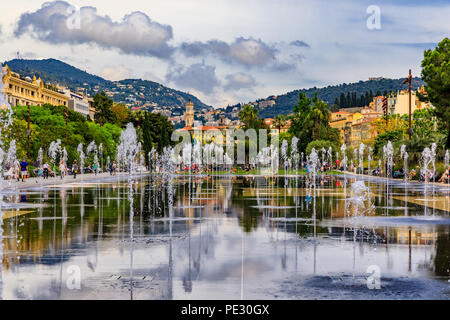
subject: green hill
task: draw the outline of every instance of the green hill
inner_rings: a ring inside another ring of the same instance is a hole
[[[110,92],[115,102],[135,105],[139,106],[149,103],[155,103],[159,106],[171,106],[175,108],[185,108],[185,104],[190,98],[196,109],[207,108],[211,108],[194,96],[187,93],[166,87],[156,82],[138,79],[130,79],[114,82],[102,78],[88,73],[61,61],[54,59],[34,60],[14,59],[4,63],[3,65],[7,64],[11,70],[22,75],[33,77],[33,76],[40,77],[47,83],[57,83],[73,90],[82,90],[89,95],[93,95],[100,91]]]
[[[258,100],[258,102],[262,100],[273,100],[276,102],[273,106],[261,109],[259,113],[261,117],[274,117],[278,115],[285,115],[291,113],[293,107],[297,101],[299,92],[303,91],[308,97],[312,98],[317,91],[319,98],[331,105],[333,105],[338,98],[338,101],[343,93],[346,96],[353,93],[359,99],[361,95],[365,96],[367,92],[371,92],[374,96],[378,92],[382,94],[386,91],[389,92],[407,89],[407,84],[402,84],[405,78],[401,79],[386,79],[362,81],[347,84],[345,83],[338,85],[319,88],[315,87],[307,89],[295,90],[279,96],[271,96],[265,99]],[[425,84],[421,79],[416,77],[412,81],[412,87],[414,90]],[[338,106],[344,108],[347,106]]]

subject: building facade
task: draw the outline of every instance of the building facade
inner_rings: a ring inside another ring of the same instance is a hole
[[[72,110],[81,114],[86,118],[91,115],[90,114],[90,105],[88,99],[85,97],[83,95],[71,92],[67,92],[66,94],[70,97],[68,103],[68,108]]]
[[[407,90],[399,91],[396,96],[391,98],[393,101],[391,105],[389,110],[391,114],[409,115],[409,94]],[[413,90],[411,93],[411,113],[414,113],[414,111],[420,109],[434,107],[429,103],[419,101],[419,98]],[[424,87],[418,89],[420,94],[425,95],[426,93]]]
[[[3,94],[5,95],[8,102],[11,106],[24,105],[26,106],[31,105],[37,105],[50,104],[55,105],[68,106],[69,97],[55,88],[47,85],[40,79],[25,77],[11,71],[8,66],[4,66],[2,72],[3,76],[2,79],[4,90]]]
[[[364,107],[358,112],[351,113],[344,110],[332,113],[329,125],[339,131],[341,142],[352,147],[357,147],[361,142],[366,143],[375,138],[376,133],[373,128],[374,121],[382,116],[382,112],[375,111],[374,109],[368,107]]]

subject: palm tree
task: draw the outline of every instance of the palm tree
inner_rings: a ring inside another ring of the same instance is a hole
[[[286,118],[283,116],[280,115],[275,117],[275,123],[274,123],[276,128],[278,128],[279,132],[281,132],[281,128],[285,126],[286,124]]]
[[[331,112],[328,105],[317,97],[317,93],[315,93],[312,106],[310,112],[306,115],[305,119],[305,123],[311,125],[312,131],[312,136],[314,140],[320,139],[320,129],[324,126],[327,130],[327,139],[328,137],[328,123],[331,116]]]
[[[243,110],[239,111],[238,116],[240,120],[243,124],[244,129],[254,128],[257,123],[258,119],[258,110],[251,105],[246,105],[241,109]]]

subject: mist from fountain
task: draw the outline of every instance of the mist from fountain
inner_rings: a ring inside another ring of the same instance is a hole
[[[77,147],[77,152],[79,155],[80,160],[79,165],[79,170],[81,177],[82,180],[83,178],[83,172],[84,166],[85,154],[83,150],[83,145],[81,142]]]
[[[386,174],[386,178],[391,178],[392,176],[394,166],[394,162],[393,158],[394,154],[394,150],[391,141],[387,141],[389,142],[383,147],[383,158],[385,165]]]
[[[295,174],[297,177],[299,166],[300,156],[298,152],[298,143],[299,139],[298,138],[294,136],[292,139],[291,144],[291,158],[293,163],[292,164],[293,168],[295,168]]]
[[[425,216],[427,216],[428,206],[427,207],[428,195],[427,188],[429,180],[434,179],[435,173],[435,159],[436,155],[435,151],[436,145],[432,144],[431,148],[425,147],[421,155],[421,176],[423,177],[425,185],[424,186],[424,193],[425,201],[424,206],[425,212]],[[434,192],[433,195],[434,198]]]
[[[407,183],[409,179],[408,160],[409,156],[407,151],[406,150],[406,145],[402,144],[400,150],[400,158],[403,159],[404,165],[403,163],[404,178],[404,182]]]
[[[371,170],[371,161],[373,161],[372,154],[373,150],[372,147],[369,146],[368,149],[368,175],[370,176],[372,175]]]
[[[360,174],[363,174],[364,172],[364,162],[363,164],[364,158],[364,153],[365,147],[364,143],[360,143],[359,148],[359,163],[358,170]]]
[[[10,177],[9,182],[10,186],[13,179],[13,171],[17,157],[17,153],[16,140],[12,139],[14,140],[11,140],[7,155],[6,161],[6,165],[9,166],[9,170],[8,174]],[[20,168],[16,168],[17,170]],[[16,174],[17,175],[18,175],[17,171]]]
[[[342,166],[344,170],[344,172],[347,171],[348,160],[346,154],[346,147],[345,143],[343,143],[340,148],[341,152],[343,158],[341,162],[342,162]]]
[[[375,208],[373,204],[370,199],[370,192],[369,188],[365,185],[364,181],[357,181],[352,184],[350,192],[351,194],[349,200],[348,198],[345,205],[347,217],[352,217],[353,221],[353,280],[355,279],[356,261],[356,251],[357,229],[358,217],[367,215],[371,213]]]
[[[52,141],[49,147],[48,154],[53,164],[54,177],[56,178],[57,176],[56,171],[57,173],[56,165],[58,156],[61,156],[62,152],[61,145],[61,140],[59,139],[56,140],[58,141]]]
[[[125,130],[121,134],[119,141],[119,144],[117,148],[117,155],[122,161],[126,167],[128,171],[129,175],[130,175],[136,172],[136,158],[138,155],[139,149],[138,144],[138,140],[136,131],[132,123],[128,123]]]

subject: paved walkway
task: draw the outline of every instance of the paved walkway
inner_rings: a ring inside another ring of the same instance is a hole
[[[405,180],[402,178],[389,178],[381,176],[375,176],[364,174],[358,174],[353,172],[345,171],[344,171],[346,175],[351,175],[356,177],[360,176],[361,177],[365,177],[375,179],[385,180],[389,179],[391,181],[402,182]],[[431,185],[444,186],[449,186],[449,184],[445,182],[430,182],[430,180],[427,184]],[[412,180],[408,180],[408,183],[412,183],[425,184],[425,182],[424,181]]]
[[[102,173],[97,175],[93,174],[87,174],[77,175],[76,179],[72,176],[74,175],[66,176],[62,180],[60,176],[56,177],[49,177],[48,179],[38,178],[35,177],[26,179],[24,182],[15,180],[3,180],[2,188],[6,190],[25,189],[35,187],[54,185],[68,184],[75,183],[86,183],[96,181],[101,179],[106,182],[109,180],[117,180],[119,176],[119,179],[128,178],[128,173],[119,173],[119,175],[114,175],[110,175],[110,173]],[[142,173],[143,176],[145,173]]]

